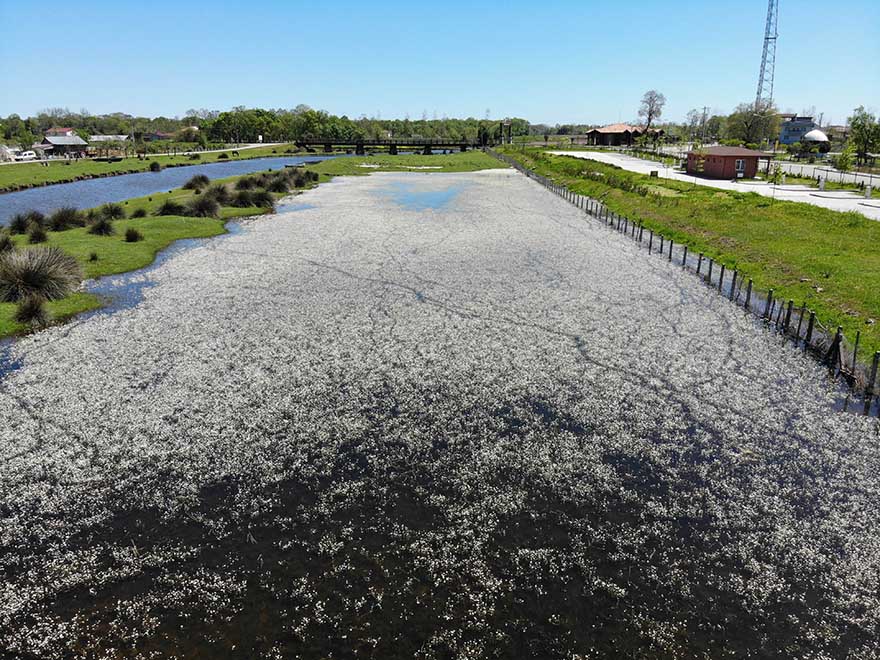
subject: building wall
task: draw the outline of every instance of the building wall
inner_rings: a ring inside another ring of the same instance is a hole
[[[792,144],[801,141],[801,138],[808,132],[819,126],[810,118],[799,118],[797,119],[785,121],[781,123],[779,142],[783,144]]]
[[[697,157],[693,154],[688,154],[687,173],[701,175],[708,178],[725,179],[737,179],[736,166],[736,160],[741,159],[745,161],[744,178],[752,178],[756,176],[758,168],[758,156],[745,157],[727,156],[713,156],[709,155],[704,158],[703,173],[698,172],[696,167]]]

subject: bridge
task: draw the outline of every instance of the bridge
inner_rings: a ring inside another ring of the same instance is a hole
[[[421,149],[423,154],[430,155],[434,149],[457,149],[463,152],[471,148],[480,148],[482,145],[475,141],[459,139],[437,138],[403,138],[367,139],[316,138],[296,140],[296,145],[302,147],[323,146],[324,152],[331,152],[334,146],[339,147],[354,147],[356,155],[364,155],[367,147],[379,147],[388,148],[390,154],[395,156],[398,152],[398,148],[414,148]]]

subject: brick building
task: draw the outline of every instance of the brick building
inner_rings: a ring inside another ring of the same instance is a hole
[[[769,165],[770,156],[762,152],[738,147],[719,146],[707,148],[701,151],[690,151],[687,156],[687,174],[700,175],[710,178],[722,179],[753,178],[757,174],[759,166],[759,159],[767,159]]]

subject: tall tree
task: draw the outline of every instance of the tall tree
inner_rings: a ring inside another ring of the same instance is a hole
[[[865,162],[868,154],[880,147],[880,127],[874,114],[865,110],[864,106],[859,106],[848,120],[850,131],[850,139],[855,149],[858,163],[861,164]]]
[[[651,125],[654,120],[662,116],[662,112],[666,102],[665,96],[661,93],[655,90],[649,90],[643,95],[640,108],[638,112],[639,117],[645,118],[645,134],[649,130]]]
[[[726,137],[747,144],[758,144],[774,138],[778,135],[780,122],[778,114],[775,108],[771,103],[763,102],[757,105],[753,103],[740,103],[726,121]]]

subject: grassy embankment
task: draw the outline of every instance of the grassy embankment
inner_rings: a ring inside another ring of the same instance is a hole
[[[44,245],[60,247],[77,258],[83,267],[86,277],[91,278],[131,271],[148,266],[162,249],[179,239],[211,237],[225,233],[225,221],[234,218],[261,214],[265,209],[254,207],[243,208],[222,206],[219,218],[151,215],[165,202],[169,200],[185,204],[195,196],[194,191],[181,189],[128,200],[122,203],[128,217],[138,209],[144,209],[149,215],[143,218],[128,218],[114,221],[115,233],[109,236],[92,235],[83,227],[48,233],[48,240]],[[507,166],[481,152],[466,152],[448,155],[413,155],[342,158],[322,162],[306,168],[319,174],[319,183],[340,175],[365,175],[378,171],[464,172]],[[95,295],[79,292],[60,300],[48,303],[47,307],[56,321],[62,321],[79,313],[100,307],[103,302]],[[0,303],[0,338],[26,332],[28,327],[13,320],[15,305],[11,303]],[[126,242],[124,237],[127,228],[135,228],[143,234],[144,240],[132,243]],[[12,238],[19,248],[28,248],[27,235],[17,235]],[[211,182],[226,184],[231,191],[240,175]],[[413,167],[438,167],[442,169],[412,170]],[[88,259],[93,252],[97,254],[97,261]],[[277,193],[275,197],[280,198],[292,193]],[[379,167],[360,167],[361,163]]]
[[[762,289],[772,288],[777,298],[793,299],[797,305],[805,302],[828,327],[841,326],[851,342],[858,331],[862,332],[862,357],[880,349],[880,229],[880,223],[853,212],[838,212],[802,203],[772,200],[754,193],[738,193],[640,175],[594,161],[545,154],[540,149],[506,149],[506,153],[532,169],[581,194],[603,199],[610,209],[642,224],[740,271]],[[627,189],[639,186],[647,188],[646,196]]]
[[[290,155],[287,152],[306,153],[299,151],[292,143],[238,150],[238,156],[232,156],[233,149],[228,149],[222,152],[201,153],[195,160],[186,155],[167,156],[149,155],[147,160],[141,160],[136,157],[127,157],[118,162],[97,162],[90,159],[84,159],[77,161],[49,161],[48,166],[35,162],[0,165],[0,192],[6,192],[56,183],[67,182],[84,179],[148,171],[152,162],[157,162],[163,167],[203,164],[266,157]],[[221,158],[221,154],[225,154],[226,158]]]

